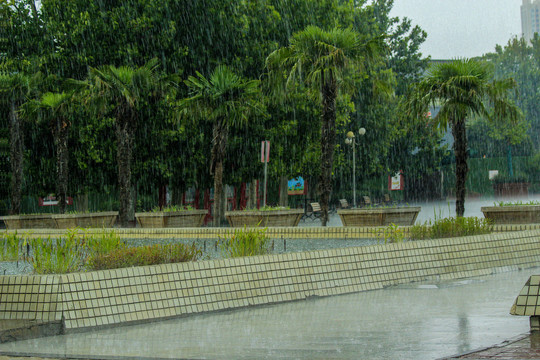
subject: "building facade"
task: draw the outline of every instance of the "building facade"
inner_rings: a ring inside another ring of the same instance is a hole
[[[523,0],[521,8],[521,15],[522,33],[524,38],[528,41],[532,39],[535,33],[540,33],[540,0]]]

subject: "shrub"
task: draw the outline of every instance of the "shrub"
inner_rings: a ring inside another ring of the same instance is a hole
[[[88,261],[87,268],[91,270],[99,270],[121,268],[169,263],[175,263],[191,261],[195,261],[200,257],[201,252],[194,244],[190,246],[182,244],[172,244],[164,245],[156,244],[156,245],[118,249],[105,253],[94,254]]]
[[[17,235],[17,232],[11,233],[5,231],[1,233],[0,242],[0,261],[15,261],[19,259],[19,249],[20,241]]]
[[[227,233],[226,238],[219,237],[220,247],[223,257],[239,257],[259,255],[268,253],[268,245],[269,241],[266,235],[266,228],[263,229],[259,228],[249,228],[245,227],[242,229],[237,229],[231,234]]]
[[[89,259],[97,254],[105,254],[116,249],[125,248],[125,245],[114,231],[95,233],[90,233],[82,229],[76,228],[67,231],[66,236],[52,239],[51,236],[45,239],[39,238],[25,240],[24,245],[27,241],[32,253],[25,260],[33,266],[34,272],[38,274],[59,273],[66,273],[80,271],[84,269]]]
[[[254,208],[246,208],[245,211],[273,211],[286,210],[290,210],[290,207],[288,206],[275,206],[265,205],[265,206],[258,208],[260,209]]]
[[[190,205],[169,205],[171,206],[163,207],[161,210],[159,206],[152,208],[151,212],[180,212],[185,211],[194,210],[194,207]]]
[[[433,222],[429,221],[421,225],[415,225],[410,228],[410,236],[411,240],[428,239],[442,238],[468,236],[491,233],[492,231],[492,222],[488,219],[473,217],[451,217],[447,218],[435,219]]]
[[[391,243],[399,243],[403,242],[405,238],[405,234],[403,230],[396,224],[392,223],[392,224],[386,227],[382,227],[372,231],[372,233],[378,238],[378,244],[382,240],[384,240],[384,244]]]
[[[30,239],[29,242],[32,252],[31,256],[27,257],[27,261],[32,264],[35,273],[40,274],[76,272],[81,269],[84,263],[85,254],[82,238],[78,236],[76,232],[70,232],[67,237],[61,237],[52,239],[50,236],[46,239],[40,238]]]
[[[508,202],[500,201],[495,203],[494,205],[503,207],[506,206],[512,206],[531,205],[540,205],[540,201],[536,201],[532,200],[527,202],[518,201]]]

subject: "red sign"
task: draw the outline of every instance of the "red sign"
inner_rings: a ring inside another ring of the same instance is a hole
[[[38,198],[38,205],[41,206],[54,206],[58,205],[58,201],[54,196],[50,195],[43,198]],[[66,202],[67,205],[73,205],[73,201],[72,197],[67,197]]]
[[[404,185],[403,176],[401,172],[402,171],[400,171],[393,176],[388,176],[388,189],[391,191],[399,190],[403,190],[404,189]]]
[[[266,163],[264,162],[268,163],[269,161],[270,142],[266,140],[261,142],[261,162]]]

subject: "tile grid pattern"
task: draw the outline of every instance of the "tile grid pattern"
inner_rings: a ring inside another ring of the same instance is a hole
[[[531,331],[540,331],[540,275],[533,275],[528,280],[517,297],[511,309],[510,313],[513,315],[530,316],[530,323]]]
[[[61,288],[60,277],[55,275],[17,276],[11,275],[5,276],[0,276],[0,319],[5,320],[30,320],[57,321],[61,320],[62,313]]]
[[[443,239],[315,251],[164,265],[52,276],[60,287],[61,303],[54,318],[63,316],[66,332],[92,327],[168,318],[182,315],[303,299],[313,296],[326,296],[378,289],[391,285],[426,279],[450,279],[488,274],[499,269],[513,269],[540,265],[540,230],[520,232],[484,235],[464,238]],[[0,317],[23,315],[6,310],[0,312]],[[0,277],[0,286],[4,286],[7,277]],[[0,304],[4,303],[4,292],[0,296]]]

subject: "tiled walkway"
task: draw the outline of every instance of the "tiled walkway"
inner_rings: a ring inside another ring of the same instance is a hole
[[[368,292],[186,317],[172,320],[1,344],[0,354],[6,356],[31,356],[57,358],[130,359],[319,359],[394,359],[429,360],[470,352],[476,349],[488,347],[529,331],[528,318],[508,315],[515,298],[531,274],[540,273],[539,269],[538,268],[471,279],[406,285]]]
[[[475,359],[479,360],[484,359],[511,360],[540,359],[540,333],[534,333],[519,336],[497,345],[458,356],[451,357],[442,359],[445,360],[470,359]]]

